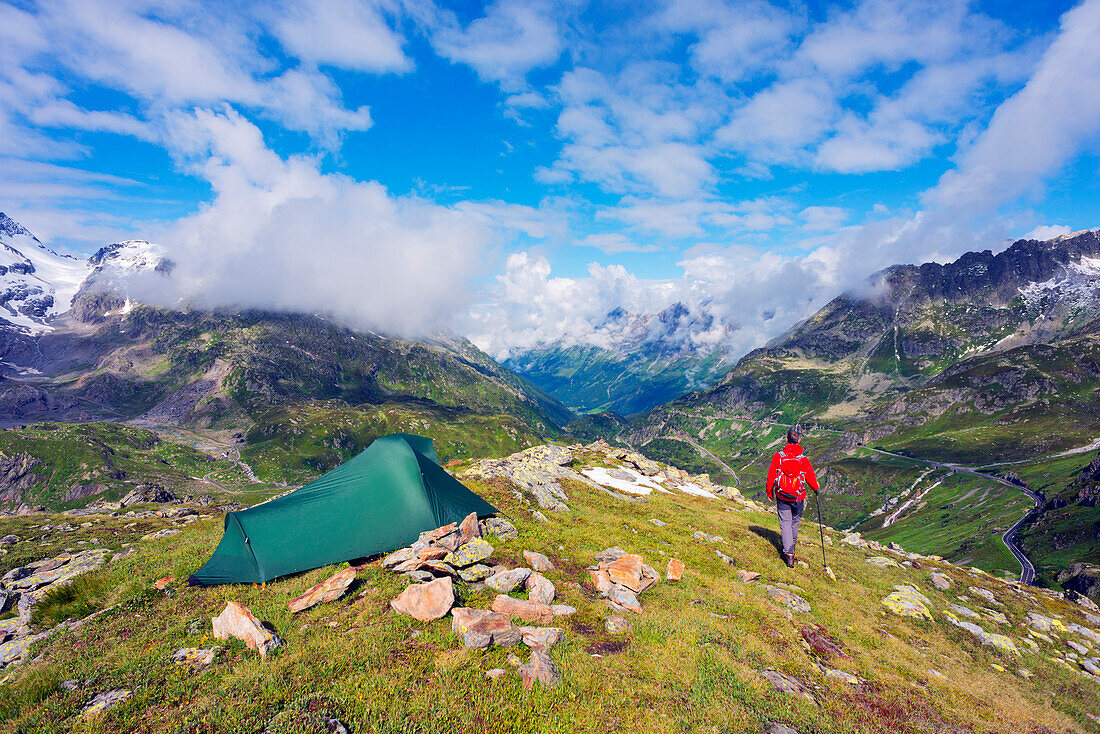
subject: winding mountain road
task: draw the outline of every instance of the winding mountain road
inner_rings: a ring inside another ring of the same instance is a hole
[[[1004,533],[1001,537],[1004,544],[1021,565],[1020,582],[1031,585],[1034,581],[1035,575],[1035,567],[1016,542],[1017,531],[1034,510],[1042,505],[1042,500],[1039,495],[1026,487],[1010,482],[998,476],[954,464],[943,463],[896,453],[872,447],[865,446],[866,449],[882,454],[909,460],[940,469],[945,469],[968,474],[1004,485],[1022,491],[1034,502],[1035,508],[1027,513]]]

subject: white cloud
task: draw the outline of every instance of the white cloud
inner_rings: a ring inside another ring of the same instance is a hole
[[[1020,237],[1023,239],[1032,239],[1041,241],[1045,241],[1062,235],[1069,234],[1073,229],[1067,225],[1056,224],[1054,225],[1039,225]]]
[[[832,206],[812,206],[804,209],[799,213],[803,228],[809,230],[834,230],[842,225],[849,218],[849,212],[844,208]]]
[[[579,241],[578,245],[596,248],[607,254],[619,254],[627,252],[655,252],[659,250],[658,246],[651,244],[640,244],[628,237],[620,233],[609,232],[605,233],[589,234]]]
[[[390,27],[384,16],[384,9],[375,3],[352,0],[311,0],[284,4],[271,22],[281,42],[292,55],[304,61],[320,65],[327,64],[340,68],[371,72],[408,71],[414,66],[403,50],[404,39]]]

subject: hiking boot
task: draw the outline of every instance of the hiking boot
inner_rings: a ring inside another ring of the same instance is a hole
[[[788,568],[793,568],[795,564],[794,554],[784,553],[784,562]]]

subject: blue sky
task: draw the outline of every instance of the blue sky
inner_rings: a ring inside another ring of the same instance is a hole
[[[154,238],[182,265],[167,301],[305,309],[327,313],[359,326],[409,333],[457,328],[497,356],[547,340],[596,340],[595,324],[614,306],[652,312],[678,299],[737,328],[690,334],[698,347],[724,339],[737,353],[757,345],[888,264],[950,258],[972,248],[1002,248],[1009,240],[1100,226],[1097,146],[1100,136],[1100,0],[1040,3],[866,0],[854,3],[671,0],[666,2],[436,4],[415,0],[242,3],[165,0],[60,0],[0,4],[0,208],[57,246],[86,251],[122,237]]]

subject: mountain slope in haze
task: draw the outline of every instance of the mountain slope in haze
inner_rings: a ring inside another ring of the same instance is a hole
[[[247,311],[173,310],[135,303],[126,296],[127,276],[145,270],[157,277],[171,278],[173,266],[155,245],[137,240],[107,245],[71,272],[83,274],[77,289],[63,289],[42,280],[41,294],[53,295],[57,303],[41,315],[0,320],[0,421],[8,425],[45,421],[130,421],[146,427],[183,425],[218,432],[222,439],[237,431],[248,437],[241,449],[273,481],[305,481],[354,455],[380,434],[403,430],[439,435],[445,459],[512,451],[556,435],[573,416],[561,403],[492,360],[465,339],[452,335],[416,340],[353,330],[316,315]],[[48,491],[36,485],[25,497],[56,506],[71,487]],[[49,252],[26,258],[36,267]],[[38,240],[20,227],[22,242]],[[309,415],[308,431],[301,419]]]
[[[688,392],[709,386],[728,370],[728,348],[724,345],[731,328],[719,324],[708,312],[692,313],[683,303],[675,303],[657,314],[631,314],[620,308],[609,313],[585,343],[576,343],[567,337],[551,343],[512,353],[504,364],[579,413],[610,411],[623,415],[639,414]]]

